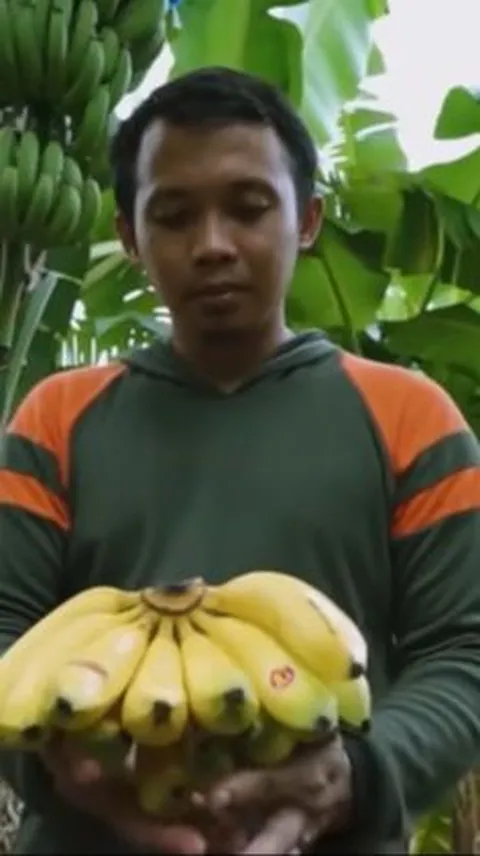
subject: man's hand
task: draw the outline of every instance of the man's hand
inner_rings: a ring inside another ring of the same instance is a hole
[[[241,852],[245,854],[283,854],[302,852],[318,837],[327,834],[347,831],[352,819],[353,801],[350,763],[340,737],[335,737],[329,744],[320,748],[313,745],[305,746],[300,754],[286,764],[268,770],[239,772],[221,781],[204,797],[207,807],[218,816],[236,817],[241,829],[246,817],[257,816],[258,830]]]
[[[108,776],[97,761],[84,755],[68,740],[59,739],[54,740],[42,753],[43,760],[53,779],[54,786],[59,794],[77,808],[105,823],[120,838],[139,849],[157,850],[173,854],[200,854],[206,852],[207,846],[204,836],[195,828],[185,825],[172,826],[165,825],[140,810],[137,806],[132,786],[128,781]]]

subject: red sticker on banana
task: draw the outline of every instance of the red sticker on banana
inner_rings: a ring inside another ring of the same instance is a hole
[[[273,669],[270,673],[270,684],[275,689],[283,689],[290,685],[295,679],[295,671],[293,667],[287,665]]]

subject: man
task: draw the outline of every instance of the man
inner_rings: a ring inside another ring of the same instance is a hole
[[[120,127],[112,148],[119,235],[132,262],[141,265],[172,316],[172,336],[113,365],[64,372],[39,384],[19,407],[4,441],[0,488],[0,642],[5,649],[39,618],[77,590],[101,583],[131,588],[199,574],[215,583],[247,569],[272,568],[301,576],[332,596],[357,622],[368,639],[375,706],[372,734],[364,737],[340,736],[327,746],[309,749],[276,771],[242,771],[195,799],[210,823],[192,821],[174,829],[141,815],[127,788],[106,778],[91,759],[79,757],[67,743],[53,746],[42,756],[4,755],[2,771],[27,804],[17,848],[24,853],[168,851],[174,853],[211,851],[220,846],[232,852],[284,854],[314,847],[339,852],[404,852],[411,822],[438,800],[476,760],[480,746],[480,463],[479,446],[453,403],[439,387],[419,374],[357,358],[335,347],[320,331],[295,335],[286,325],[284,303],[298,253],[310,249],[320,229],[322,207],[314,193],[315,149],[302,123],[274,89],[256,79],[225,69],[205,69],[158,88]]]

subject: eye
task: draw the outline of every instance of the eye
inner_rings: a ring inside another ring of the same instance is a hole
[[[179,210],[168,212],[157,211],[152,212],[151,219],[158,225],[171,230],[180,229],[188,224],[190,217],[189,211],[181,209],[183,210]]]
[[[236,203],[234,207],[234,213],[237,219],[247,222],[253,222],[258,220],[266,213],[270,210],[271,206],[267,201],[241,201],[243,202]]]

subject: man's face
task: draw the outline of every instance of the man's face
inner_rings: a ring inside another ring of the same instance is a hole
[[[198,335],[217,332],[248,332],[262,325],[279,312],[294,269],[299,247],[309,245],[316,236],[319,216],[313,205],[301,221],[286,153],[274,131],[261,125],[240,123],[216,128],[184,128],[170,125],[158,120],[146,130],[138,155],[134,237],[120,221],[120,230],[127,246],[141,261],[151,282],[172,314],[174,322],[185,334]]]

